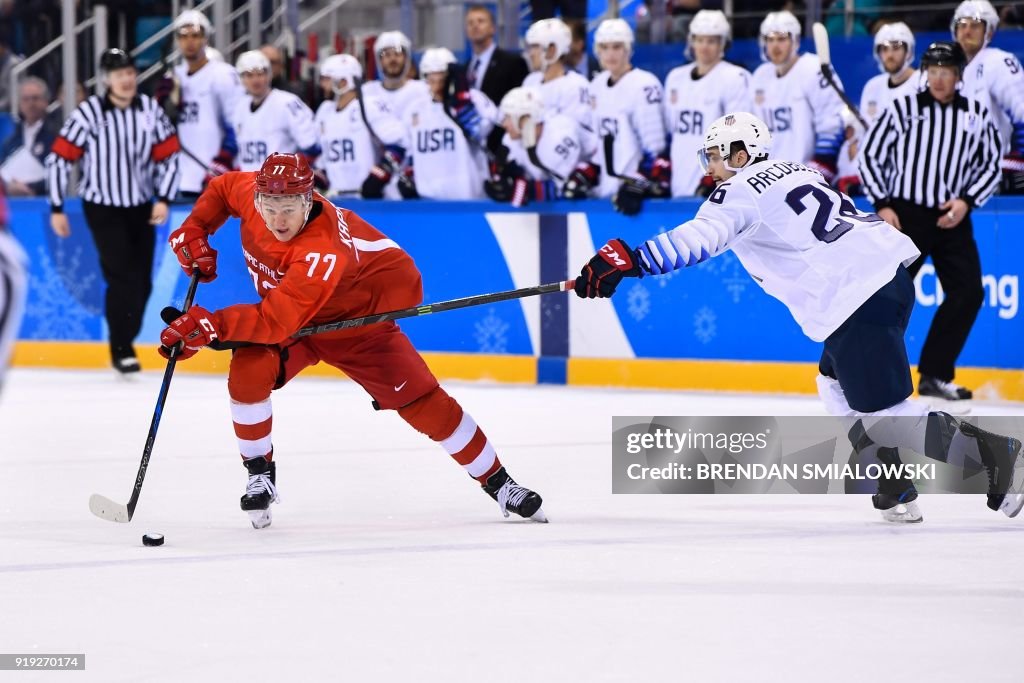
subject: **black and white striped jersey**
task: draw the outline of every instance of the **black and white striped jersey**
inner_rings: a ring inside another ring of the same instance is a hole
[[[138,206],[157,198],[167,201],[176,195],[179,180],[178,165],[179,142],[173,125],[153,98],[140,93],[125,110],[117,107],[107,97],[91,96],[79,105],[64,124],[47,159],[49,178],[49,199],[54,211],[61,210],[67,191],[69,173],[74,163],[81,162],[82,177],[78,192],[83,200],[102,205],[124,207]]]

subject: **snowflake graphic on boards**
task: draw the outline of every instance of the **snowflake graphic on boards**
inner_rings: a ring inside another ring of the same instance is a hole
[[[646,287],[639,281],[635,281],[629,290],[627,296],[627,311],[632,318],[638,322],[646,318],[649,313],[651,308],[650,301],[651,296]]]
[[[504,320],[494,314],[493,309],[488,309],[487,314],[484,318],[475,323],[475,331],[474,336],[477,342],[479,351],[485,353],[506,353],[508,342],[507,333],[509,326]]]
[[[34,324],[26,325],[26,329],[31,330],[30,337],[38,339],[87,339],[91,336],[85,324],[97,313],[89,311],[79,303],[93,287],[98,274],[94,272],[84,273],[81,264],[82,249],[78,247],[73,250],[55,249],[55,262],[46,248],[39,245],[37,263],[41,272],[38,276],[34,273],[30,275],[31,299],[25,310],[26,318]]]
[[[694,316],[694,336],[702,343],[706,345],[712,341],[717,335],[717,317],[713,310],[705,306],[696,312]]]

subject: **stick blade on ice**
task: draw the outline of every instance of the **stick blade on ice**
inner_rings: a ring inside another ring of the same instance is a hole
[[[131,519],[126,505],[115,502],[104,496],[98,494],[94,494],[90,497],[89,504],[90,511],[99,518],[109,521],[123,523],[128,523]]]
[[[817,55],[821,64],[826,65],[830,65],[830,52],[828,35],[827,30],[822,23],[817,22],[813,24],[812,30],[815,47]]]

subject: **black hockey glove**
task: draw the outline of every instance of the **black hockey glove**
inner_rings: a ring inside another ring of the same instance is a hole
[[[612,204],[617,211],[625,215],[630,216],[640,213],[644,198],[647,194],[650,186],[650,182],[640,178],[628,178],[623,180],[619,189],[612,199]]]
[[[581,270],[581,275],[576,278],[574,291],[581,298],[606,298],[612,296],[623,277],[643,277],[635,251],[622,240],[618,238],[611,240],[600,249]]]

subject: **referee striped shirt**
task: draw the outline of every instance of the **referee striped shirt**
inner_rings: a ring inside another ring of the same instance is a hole
[[[73,163],[81,161],[82,175],[79,192],[82,199],[91,203],[120,207],[132,207],[144,204],[156,197],[162,201],[169,201],[176,194],[179,180],[178,165],[178,151],[180,147],[174,126],[153,98],[140,93],[125,110],[115,106],[108,97],[91,96],[79,105],[64,124],[47,159],[49,179],[49,198],[53,212],[62,211],[70,171]]]
[[[865,191],[877,209],[888,206],[893,199],[906,201],[922,207],[935,209],[951,199],[961,198],[972,208],[983,205],[997,188],[1000,180],[1000,138],[987,109],[977,101],[968,99],[958,93],[949,104],[941,104],[926,90],[893,101],[869,129],[859,159],[859,167]]]

